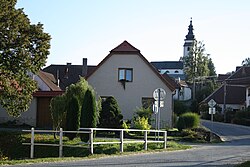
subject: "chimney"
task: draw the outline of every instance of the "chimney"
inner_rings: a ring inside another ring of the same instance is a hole
[[[87,58],[83,58],[82,71],[82,75],[84,78],[87,74]]]
[[[59,76],[60,76],[59,70],[57,70],[56,80],[57,84],[58,88],[60,84],[60,82]]]
[[[71,63],[67,63],[66,66],[64,76],[65,79],[68,79],[69,73],[69,68],[71,65]]]

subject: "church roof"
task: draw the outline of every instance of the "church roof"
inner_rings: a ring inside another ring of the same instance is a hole
[[[193,29],[194,31],[192,23],[192,19],[191,17],[190,24],[188,30],[188,34],[186,36],[186,40],[194,40],[195,38],[194,34],[193,33]]]
[[[181,61],[157,61],[155,62],[151,62],[152,65],[157,69],[183,69],[184,65],[183,67],[183,62]]]

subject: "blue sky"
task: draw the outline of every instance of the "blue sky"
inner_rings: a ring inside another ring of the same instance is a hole
[[[115,47],[125,40],[140,50],[143,55],[150,61],[177,61],[183,54],[183,47],[185,35],[187,34],[189,22],[191,17],[193,18],[194,33],[197,40],[202,41],[205,45],[206,53],[210,54],[216,68],[217,73],[225,73],[235,70],[235,67],[241,65],[242,60],[250,56],[250,0],[141,0],[52,0],[18,0],[16,8],[24,8],[24,12],[28,15],[32,23],[36,23],[41,22],[44,26],[45,31],[52,35],[50,54],[47,60],[47,65],[54,64],[65,64],[70,61],[73,64],[82,64],[82,58],[88,58],[88,65],[96,65]]]

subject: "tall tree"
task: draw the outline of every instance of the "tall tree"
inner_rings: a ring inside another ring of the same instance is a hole
[[[72,96],[74,97],[71,97],[69,102],[67,106],[66,121],[66,131],[77,131],[80,127],[80,113],[81,115],[80,109],[80,105],[77,97],[76,96]],[[74,133],[66,133],[66,136],[71,140],[73,140],[76,136],[76,134]]]
[[[98,117],[97,110],[97,106],[95,98],[94,92],[89,89],[88,89],[85,94],[82,106],[81,119],[81,127],[86,128],[96,128],[97,124]],[[89,135],[87,134],[82,134],[81,136],[81,140],[86,142],[87,140],[88,142]]]
[[[187,56],[183,58],[184,62],[185,69],[184,69],[187,76],[187,79],[190,81],[194,80],[194,78],[201,76],[207,76],[209,72],[208,67],[208,60],[204,52],[205,52],[205,45],[200,41],[198,42],[195,40],[192,47],[190,49],[188,56]]]
[[[15,9],[16,0],[0,0],[0,69],[0,87],[1,91],[0,96],[0,104],[6,109],[7,113],[11,116],[17,117],[23,112],[27,110],[32,99],[32,94],[37,88],[36,82],[29,77],[28,73],[36,73],[45,65],[48,54],[49,56],[50,40],[50,35],[43,31],[43,26],[41,23],[35,24],[31,24],[28,17],[24,14],[23,9]]]
[[[209,76],[215,76],[216,74],[216,72],[215,68],[214,63],[213,63],[211,58],[208,58],[208,66],[209,72]]]

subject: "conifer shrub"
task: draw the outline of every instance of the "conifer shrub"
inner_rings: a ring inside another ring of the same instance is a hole
[[[78,99],[76,96],[73,96],[69,102],[67,106],[68,107],[66,115],[66,128],[65,126],[66,131],[77,131],[79,129],[80,125],[80,107]],[[71,140],[72,140],[76,137],[76,133],[66,133],[65,135]]]
[[[97,126],[97,118],[98,120],[97,113],[97,107],[95,97],[93,92],[89,89],[88,89],[85,94],[82,106],[81,119],[81,128],[96,128]],[[85,142],[87,142],[89,138],[89,134],[80,134],[81,140]]]
[[[179,118],[177,122],[177,127],[180,131],[184,129],[189,129],[198,127],[200,123],[200,119],[198,114],[190,112],[186,112],[188,113],[185,113],[179,116]]]
[[[100,112],[100,118],[98,127],[105,128],[122,128],[123,120],[122,122],[123,116],[121,113],[121,111],[117,102],[115,98],[111,96],[112,97],[108,97],[102,101],[102,110]]]

